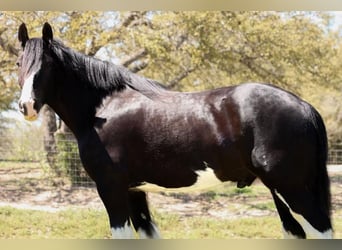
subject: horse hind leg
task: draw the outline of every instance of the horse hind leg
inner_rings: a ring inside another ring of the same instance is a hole
[[[306,234],[301,226],[292,215],[289,208],[282,198],[278,196],[277,192],[273,189],[274,181],[270,175],[270,171],[277,165],[277,155],[273,154],[267,153],[269,151],[262,147],[255,147],[252,152],[251,158],[254,171],[258,172],[258,176],[261,180],[270,190],[283,226],[283,234],[285,239],[306,238]]]
[[[280,152],[267,153],[266,149],[261,147],[259,148],[254,148],[252,154],[252,159],[253,165],[259,177],[263,182],[267,186],[271,189],[277,208],[283,222],[285,232],[289,232],[297,237],[302,237],[304,236],[298,225],[299,223],[307,238],[332,238],[332,228],[329,214],[325,210],[325,206],[320,203],[316,193],[311,191],[303,184],[297,184],[295,188],[279,189],[277,188],[286,186],[284,180],[275,175],[275,170],[282,169],[278,162],[284,162],[284,158]],[[292,213],[290,217],[289,211]]]
[[[161,238],[159,231],[156,226],[152,220],[148,206],[145,192],[137,189],[129,190],[129,199],[130,217],[134,227],[140,238],[152,238],[156,239]]]
[[[265,185],[270,188],[273,199],[277,209],[280,218],[282,223],[283,229],[283,234],[285,239],[304,239],[306,238],[306,234],[299,222],[293,217],[290,211],[289,207],[282,197],[272,188],[271,187],[274,185]],[[259,163],[259,168],[261,167],[265,169],[269,168],[272,169],[272,167],[265,165],[270,164],[271,161],[266,157],[262,157],[263,163]],[[264,182],[264,177],[260,179]],[[258,158],[253,158],[256,159]]]
[[[304,191],[296,193],[289,193],[285,192],[277,193],[278,196],[289,207],[292,215],[299,222],[301,226],[304,230],[308,238],[325,239],[329,239],[333,237],[332,227],[329,215],[326,214],[318,202],[315,202],[315,198],[313,193],[308,191]]]
[[[275,203],[278,212],[281,220],[282,221],[284,237],[285,239],[306,238],[306,235],[303,229],[299,223],[295,220],[291,214],[289,207],[282,201],[282,197],[281,199],[273,189],[271,193]]]

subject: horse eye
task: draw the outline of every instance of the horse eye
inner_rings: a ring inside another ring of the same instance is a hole
[[[16,62],[17,67],[20,67],[21,66],[20,62]]]

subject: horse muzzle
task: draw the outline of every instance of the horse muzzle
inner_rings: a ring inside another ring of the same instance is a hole
[[[19,109],[22,114],[23,114],[25,119],[29,121],[35,121],[38,117],[38,113],[36,109],[34,108],[35,104],[35,101],[32,99],[29,100],[24,102],[23,101],[19,101]]]

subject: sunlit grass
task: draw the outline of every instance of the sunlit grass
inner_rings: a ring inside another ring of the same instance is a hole
[[[15,209],[10,207],[2,207],[0,210],[0,238],[4,239],[5,238],[9,239],[14,238],[19,239],[23,238],[36,239],[53,239],[64,238],[87,239],[101,239],[110,237],[106,213],[103,211],[84,209],[73,209],[57,212],[50,212],[30,210]]]
[[[211,204],[227,198],[235,202],[227,205],[230,210],[237,214],[243,210],[248,211],[252,209],[262,211],[268,210],[267,216],[253,216],[241,218],[225,216],[221,218],[180,215],[172,212],[159,212],[158,209],[153,209],[153,214],[163,238],[170,239],[229,239],[282,238],[282,227],[269,191],[266,187],[257,183],[251,186],[240,189],[233,183],[227,183],[197,194],[197,199]],[[83,208],[65,210],[57,212],[53,212],[18,209],[10,207],[0,207],[0,238],[6,239],[105,239],[111,236],[106,212],[102,210],[89,209]],[[5,176],[10,166],[11,173],[25,178],[4,179],[1,185],[14,186],[23,191],[36,188],[29,183],[41,183],[43,175],[36,171],[40,166],[36,163],[6,163],[0,162],[0,167]],[[342,238],[342,209],[336,207],[333,213],[334,238]],[[177,197],[184,202],[193,198],[190,194],[174,194],[170,193],[165,195]],[[340,183],[340,176],[332,176],[332,181]],[[338,186],[332,184],[332,192],[337,194]]]
[[[73,209],[57,212],[51,212],[28,210],[17,209],[9,207],[0,207],[0,238],[5,239],[99,239],[110,238],[110,232],[106,214],[104,210],[82,209]],[[271,216],[247,218],[225,219],[220,219],[192,216],[194,217],[183,217],[174,214],[153,212],[155,220],[159,227],[163,238],[170,239],[201,239],[205,238],[210,239],[259,239],[257,238],[275,239],[282,238],[282,230],[280,221],[277,216]],[[335,238],[341,238],[342,224],[342,218],[334,218]]]

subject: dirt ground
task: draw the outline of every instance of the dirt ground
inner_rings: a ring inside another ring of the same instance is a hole
[[[103,205],[94,188],[75,188],[69,185],[52,185],[51,180],[45,176],[44,171],[40,168],[1,168],[0,166],[0,206],[10,206],[19,208],[39,210],[55,212],[63,209],[78,208],[104,209]],[[184,216],[203,216],[221,218],[237,218],[253,216],[261,216],[276,215],[276,211],[266,204],[272,204],[271,195],[266,191],[262,191],[255,195],[241,194],[222,196],[214,198],[210,195],[201,193],[181,194],[148,193],[150,206],[159,212],[168,212]],[[333,214],[337,212],[337,216],[342,216],[341,212],[342,208],[342,167],[330,167],[329,174],[331,178]],[[262,185],[260,182],[256,182],[251,188]]]

